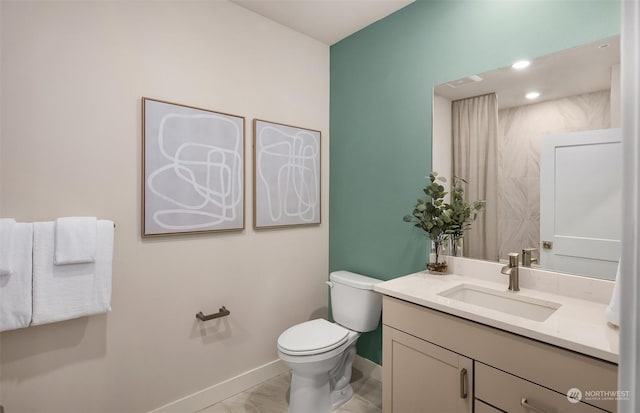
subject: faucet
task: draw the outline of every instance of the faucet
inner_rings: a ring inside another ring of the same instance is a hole
[[[522,266],[525,267],[531,267],[532,262],[533,263],[537,263],[539,259],[532,257],[532,253],[538,249],[536,248],[524,248],[526,249],[522,249]]]
[[[508,290],[513,291],[519,291],[519,264],[519,253],[509,253],[509,265],[502,267],[501,272],[502,274],[509,275],[509,283]]]

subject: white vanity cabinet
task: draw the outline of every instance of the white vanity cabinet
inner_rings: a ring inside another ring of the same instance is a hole
[[[616,412],[616,401],[605,397],[584,399],[577,404],[567,400],[567,391],[576,388],[586,395],[588,391],[617,391],[617,365],[612,363],[544,343],[385,295],[383,301],[383,413],[472,412],[480,413],[513,412],[533,413],[552,412]]]

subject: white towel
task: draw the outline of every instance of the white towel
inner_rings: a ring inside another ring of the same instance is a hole
[[[0,331],[10,330],[29,326],[32,313],[32,253],[33,225],[29,223],[16,223],[13,230],[13,251],[12,255],[13,269],[12,274],[0,276]]]
[[[70,319],[110,311],[113,246],[113,221],[99,220],[97,224],[97,237],[95,262],[82,264],[57,266],[53,264],[54,248],[54,222],[39,222],[34,224],[33,285],[33,314],[32,325],[37,325]]]
[[[609,305],[605,311],[605,316],[610,323],[618,327],[620,323],[620,302],[621,298],[620,281],[620,263],[619,261],[612,297]]]
[[[13,231],[16,223],[14,219],[6,218],[0,220],[0,276],[12,274],[12,263],[11,261],[13,253],[12,254],[13,246]]]
[[[55,234],[55,265],[87,263],[95,262],[96,246],[97,217],[66,217],[56,219]]]

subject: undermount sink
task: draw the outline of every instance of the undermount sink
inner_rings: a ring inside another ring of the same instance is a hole
[[[439,293],[438,295],[454,300],[494,310],[540,322],[545,320],[557,310],[562,305],[557,303],[529,297],[518,292],[513,292],[501,291],[475,285],[464,283]]]

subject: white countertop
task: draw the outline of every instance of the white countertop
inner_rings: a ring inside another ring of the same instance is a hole
[[[524,270],[521,274],[520,291],[511,293],[562,304],[549,318],[540,322],[471,304],[438,295],[440,293],[464,283],[471,284],[500,291],[507,291],[508,277],[496,275],[494,281],[487,277],[474,277],[457,273],[444,275],[432,275],[425,271],[401,277],[374,285],[374,290],[383,294],[490,326],[611,362],[617,363],[619,356],[619,329],[608,324],[604,314],[607,304],[601,302],[549,292],[549,288],[535,289],[524,287],[537,277],[544,277],[548,272]],[[584,284],[583,277],[579,277],[555,273],[549,273],[564,280],[559,284]],[[602,290],[610,289],[610,281],[597,280],[593,282],[602,296]],[[464,267],[473,267],[475,260],[462,259],[464,265],[453,266],[463,272]]]

